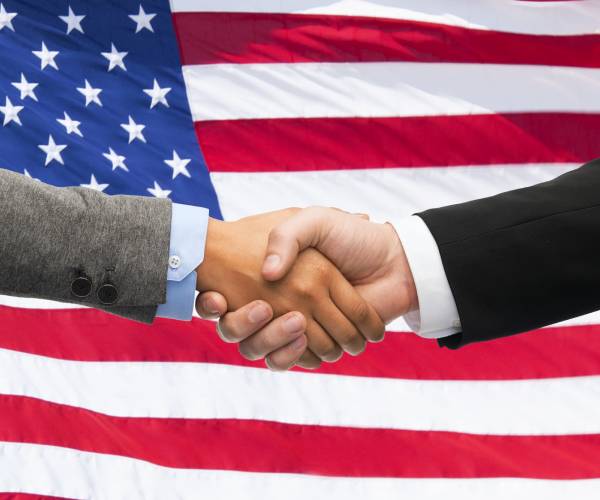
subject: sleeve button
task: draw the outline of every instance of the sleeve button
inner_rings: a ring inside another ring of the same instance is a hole
[[[92,288],[92,282],[86,275],[82,274],[74,279],[71,284],[71,291],[74,296],[78,298],[84,298],[90,295]]]
[[[98,299],[102,304],[107,306],[112,305],[117,301],[118,297],[118,291],[115,285],[109,282],[107,282],[100,286],[97,292]]]

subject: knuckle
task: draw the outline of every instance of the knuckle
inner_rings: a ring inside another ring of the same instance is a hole
[[[286,234],[282,228],[278,226],[272,229],[269,235],[269,242],[272,244],[276,244],[284,241],[288,238]]]
[[[302,210],[300,207],[291,207],[284,209],[283,212],[284,215],[291,216],[296,214]]]
[[[303,279],[293,282],[293,288],[295,293],[300,299],[305,300],[312,299],[315,295],[315,286],[307,280]]]

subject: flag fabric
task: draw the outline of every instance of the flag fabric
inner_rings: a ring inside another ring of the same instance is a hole
[[[171,197],[174,201],[209,207],[213,216],[229,219],[289,206],[325,205],[371,214],[375,220],[395,222],[420,209],[464,201],[547,180],[600,155],[600,2],[592,0],[557,1],[463,0],[222,0],[68,1],[0,0],[0,166],[57,185],[83,185],[112,194],[124,193]],[[261,363],[248,362],[215,335],[214,324],[195,318],[191,324],[159,319],[150,327],[93,310],[43,301],[2,297],[0,309],[0,499],[332,499],[499,499],[503,498],[596,499],[600,493],[600,317],[597,313],[522,335],[448,352],[412,334],[401,320],[389,325],[386,339],[356,358],[346,357],[315,372],[270,373]]]

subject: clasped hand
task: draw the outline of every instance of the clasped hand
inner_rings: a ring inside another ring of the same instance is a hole
[[[210,220],[204,261],[197,271],[199,295],[196,306],[202,317],[222,317],[217,330],[224,341],[238,343],[241,355],[250,360],[264,359],[272,370],[286,370],[296,365],[311,369],[317,368],[323,362],[334,362],[345,353],[357,355],[363,352],[367,342],[377,342],[383,340],[385,323],[418,307],[413,279],[400,240],[391,225],[371,223],[366,216],[349,214],[335,209],[310,208],[283,210],[246,218],[233,222]]]

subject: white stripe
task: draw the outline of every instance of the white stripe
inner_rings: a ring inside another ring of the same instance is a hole
[[[312,499],[345,500],[405,499],[418,500],[489,500],[524,499],[563,500],[569,498],[580,500],[597,500],[600,489],[600,480],[545,480],[500,478],[478,479],[443,479],[345,478],[273,473],[253,473],[233,471],[170,469],[134,459],[34,444],[0,443],[0,491],[48,495],[77,499],[114,500],[196,500],[200,498],[214,500],[248,500],[256,497],[262,500],[301,500]]]
[[[73,304],[40,299],[18,297],[4,296],[0,295],[0,305],[30,309],[53,310],[64,310],[85,308],[83,306]]]
[[[314,63],[292,64],[225,64],[184,66],[183,71],[194,121],[210,120],[278,118],[426,116],[482,114],[511,112],[600,112],[600,69],[518,65],[386,62],[378,63]]]
[[[328,375],[299,372],[276,374],[260,369],[201,363],[85,362],[63,361],[0,349],[0,394],[27,396],[123,417],[255,419],[296,424],[420,430],[452,431],[479,434],[521,435],[574,434],[600,433],[600,376],[516,381],[426,381]]]
[[[368,213],[376,221],[393,221],[429,208],[463,202],[547,181],[580,165],[574,164],[521,164],[484,166],[409,168],[289,172],[247,173],[210,173],[217,193],[225,220],[233,220],[250,215],[295,206],[302,207],[316,205],[337,207],[351,212]]]
[[[464,27],[523,33],[559,35],[597,33],[600,25],[600,4],[595,0],[572,1],[544,3],[537,2],[495,0],[404,0],[400,1],[376,0],[221,0],[171,0],[172,10],[176,12],[250,12],[319,14],[376,17],[422,21]]]

